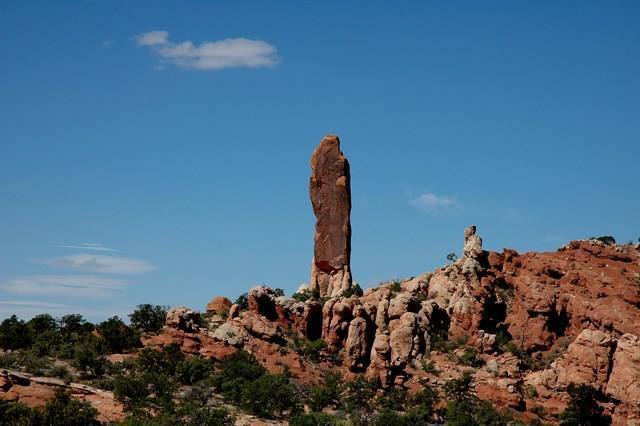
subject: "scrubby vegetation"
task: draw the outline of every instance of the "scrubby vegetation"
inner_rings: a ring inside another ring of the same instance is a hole
[[[569,403],[565,411],[560,415],[561,425],[566,426],[594,426],[607,425],[611,424],[611,416],[604,414],[604,409],[598,404],[607,400],[602,393],[590,386],[586,385],[578,385],[580,386],[570,385],[567,390],[570,397]]]
[[[287,420],[293,425],[415,425],[445,422],[450,425],[495,425],[512,424],[509,416],[474,396],[472,377],[467,375],[448,382],[440,392],[425,382],[417,393],[410,394],[405,388],[392,386],[383,391],[374,383],[361,376],[346,381],[338,372],[325,371],[319,384],[306,387],[295,383],[286,365],[281,374],[271,374],[250,353],[240,350],[216,363],[203,357],[185,355],[175,343],[159,349],[141,348],[140,336],[161,330],[166,310],[160,305],[140,305],[130,316],[131,326],[115,316],[97,324],[92,324],[79,315],[68,315],[56,320],[48,315],[39,315],[26,322],[14,316],[0,323],[0,343],[5,351],[0,357],[0,367],[60,378],[65,381],[78,381],[113,392],[115,399],[124,405],[126,416],[121,425],[233,425],[234,417],[229,406],[266,419]],[[0,424],[29,425],[97,424],[95,410],[89,405],[72,399],[68,394],[61,393],[43,409],[32,409],[18,403],[0,402]],[[448,354],[449,358],[463,365],[478,367],[484,363],[476,349],[467,346],[467,336],[449,340],[446,335],[447,321],[439,323],[435,314],[432,342],[434,348]],[[311,341],[291,331],[288,336],[289,346],[281,349],[296,351],[305,361],[320,365],[328,360],[337,366],[340,355],[327,350],[325,341],[321,339]],[[568,425],[577,417],[582,422],[582,407],[591,403],[595,396],[584,390],[577,392],[562,419]],[[106,360],[108,354],[135,352],[135,356],[113,363]],[[437,375],[438,371],[431,361],[425,360],[422,368]],[[506,350],[516,350],[510,338],[499,344]],[[393,290],[401,285],[398,281],[391,284]]]

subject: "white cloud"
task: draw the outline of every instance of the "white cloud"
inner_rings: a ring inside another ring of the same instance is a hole
[[[156,269],[155,265],[145,260],[125,257],[121,257],[93,254],[77,254],[36,261],[42,263],[50,266],[74,269],[87,272],[132,275],[145,273]]]
[[[430,192],[427,192],[410,199],[410,204],[430,213],[438,213],[460,209],[461,205],[455,198],[448,196],[440,196]]]
[[[117,250],[111,248],[105,247],[99,243],[82,243],[78,245],[56,245],[55,247],[63,248],[78,249],[89,250],[100,251],[113,252],[117,252]]]
[[[167,44],[168,40],[169,32],[162,30],[152,31],[135,36],[137,43],[142,46],[149,46]]]
[[[112,292],[122,290],[127,283],[126,281],[119,280],[90,275],[64,276],[66,275],[32,275],[13,279],[0,283],[0,289],[10,293],[30,295],[49,295],[94,298],[100,298],[109,297]]]
[[[176,43],[169,41],[169,32],[160,30],[140,34],[134,37],[138,45],[148,47],[165,61],[186,69],[205,70],[217,70],[225,68],[240,67],[256,68],[275,65],[278,61],[277,54],[277,48],[263,41],[243,38],[230,38],[214,41],[206,41],[198,45],[190,41]]]

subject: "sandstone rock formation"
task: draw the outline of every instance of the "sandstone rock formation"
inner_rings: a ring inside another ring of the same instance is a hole
[[[231,306],[232,306],[232,302],[226,297],[219,296],[214,298],[206,305],[206,313],[212,313],[218,315],[227,315]]]
[[[49,377],[40,377],[25,373],[3,369],[0,369],[0,400],[21,402],[31,407],[42,407],[50,400],[54,398],[56,389],[61,388],[68,390],[72,398],[82,401],[88,401],[98,412],[98,420],[105,423],[117,422],[124,419],[123,405],[115,400],[113,392],[107,391],[79,383],[67,383],[62,380]],[[0,423],[4,424],[1,418]]]
[[[350,215],[351,207],[350,174],[349,163],[340,149],[340,142],[337,136],[328,135],[320,143],[313,153],[311,160],[312,174],[310,180],[310,196],[316,220],[314,242],[314,256],[311,269],[310,289],[319,293],[321,297],[338,295],[351,286],[352,280],[350,267],[351,235]]]
[[[165,323],[167,327],[173,328],[187,332],[195,332],[199,329],[200,315],[198,312],[186,307],[178,307],[168,310]]]
[[[335,295],[318,300],[301,301],[282,296],[265,286],[253,287],[248,294],[248,310],[233,305],[224,323],[208,330],[189,327],[189,310],[184,308],[171,314],[162,335],[149,338],[144,344],[178,343],[185,352],[217,358],[238,348],[250,351],[269,368],[279,372],[285,363],[295,377],[307,384],[318,382],[322,369],[339,369],[348,379],[362,373],[383,388],[398,386],[417,390],[425,380],[438,388],[467,370],[473,372],[475,389],[479,397],[521,413],[524,419],[554,423],[568,402],[566,391],[568,385],[586,383],[596,387],[614,401],[604,407],[618,425],[640,421],[640,296],[640,251],[632,246],[618,246],[591,240],[572,242],[555,252],[521,254],[508,249],[498,253],[485,251],[474,227],[465,229],[462,257],[450,265],[410,279],[387,282],[365,290],[362,295]],[[304,350],[292,351],[296,334],[312,341],[321,337],[326,344],[319,365],[303,359]],[[486,363],[484,367],[461,365],[459,360],[474,346],[477,356]],[[463,345],[456,350],[447,350],[442,339],[448,339]],[[511,349],[503,347],[506,339],[511,345]],[[554,362],[542,362],[553,355]]]

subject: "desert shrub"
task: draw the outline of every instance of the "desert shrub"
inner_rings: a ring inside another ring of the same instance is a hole
[[[529,384],[525,386],[524,391],[524,395],[526,398],[533,399],[537,397],[538,395],[537,388],[533,385]]]
[[[437,390],[427,384],[423,384],[422,389],[409,399],[409,404],[411,408],[408,410],[405,416],[411,425],[424,424],[430,423],[435,412],[435,408],[439,400],[439,396]]]
[[[57,355],[64,343],[60,332],[56,330],[49,330],[34,334],[34,340],[31,349],[32,353],[37,356]]]
[[[407,393],[405,389],[397,387],[392,387],[386,391],[384,395],[378,399],[377,403],[378,407],[383,410],[394,410],[398,411],[404,410],[407,399]]]
[[[313,293],[310,288],[306,288],[293,294],[292,297],[294,299],[301,302],[305,302],[309,300],[313,299]]]
[[[73,360],[73,366],[79,370],[84,377],[98,377],[103,376],[107,360],[93,348],[87,345],[82,345],[75,349]]]
[[[352,413],[360,411],[365,412],[371,412],[372,408],[370,402],[375,393],[375,385],[371,382],[367,380],[362,376],[358,376],[358,378],[353,381],[346,383],[343,396],[343,399],[347,412]]]
[[[478,356],[478,352],[476,348],[469,347],[464,350],[463,354],[458,357],[458,362],[464,365],[475,367],[481,367],[486,362],[482,358]]]
[[[604,409],[598,403],[605,400],[604,396],[598,391],[592,387],[587,385],[570,385],[567,389],[570,399],[568,406],[560,416],[560,424],[564,426],[594,426],[607,425],[611,424],[611,417],[604,413]]]
[[[426,372],[439,376],[440,372],[436,367],[435,363],[431,360],[422,360],[421,365],[422,369]]]
[[[452,380],[445,384],[445,394],[448,401],[445,412],[445,417],[447,425],[458,426],[474,425],[485,426],[493,425],[500,426],[505,426],[511,422],[510,416],[504,416],[493,407],[489,402],[480,400],[472,393],[472,378],[470,374],[466,373],[459,378]]]
[[[65,381],[65,382],[69,382],[72,380],[72,376],[69,370],[66,366],[62,365],[56,365],[51,368],[50,373],[51,376],[58,378]]]
[[[342,292],[341,296],[344,297],[348,298],[354,295],[359,297],[363,295],[363,291],[359,284],[358,283],[354,283],[353,285]]]
[[[474,415],[475,424],[483,426],[507,426],[509,419],[498,411],[491,403],[486,401],[479,400],[475,403],[473,415]]]
[[[20,402],[11,402],[0,400],[0,424],[10,426],[29,426],[42,424],[42,416],[40,411],[35,410]]]
[[[447,254],[446,258],[448,262],[453,263],[457,260],[457,255],[453,252]]]
[[[465,345],[469,338],[467,335],[458,336],[448,340],[448,335],[443,333],[437,334],[432,337],[431,344],[432,348],[440,352],[451,354],[455,350]]]
[[[322,350],[326,348],[327,344],[323,339],[319,339],[312,341],[305,339],[301,352],[304,357],[311,361],[316,363],[320,361],[321,355]]]
[[[176,408],[176,415],[177,421],[172,424],[195,426],[205,425],[210,426],[223,426],[234,424],[234,422],[228,411],[224,408],[211,405],[212,393],[211,389],[207,386],[200,383],[191,388],[187,394],[185,394],[180,405]]]
[[[289,424],[291,426],[335,426],[339,424],[336,417],[329,414],[318,412],[310,412],[312,413],[300,414],[292,418]]]
[[[394,293],[397,293],[402,291],[402,285],[401,287],[402,281],[403,280],[395,279],[389,286],[390,290]]]
[[[42,314],[34,316],[31,320],[29,320],[26,324],[30,334],[35,337],[40,334],[48,332],[54,332],[58,330],[57,322],[51,315],[47,314]]]
[[[186,359],[177,364],[176,373],[181,383],[189,385],[193,385],[197,382],[204,380],[210,377],[213,371],[213,364],[211,360],[195,356]]]
[[[280,288],[277,288],[273,290],[276,297],[286,296],[284,290]]]
[[[92,333],[94,329],[94,325],[87,321],[79,314],[70,314],[62,317],[60,321],[60,325],[59,329],[65,341],[74,340],[78,340],[79,337]]]
[[[0,348],[13,350],[17,349],[26,348],[30,346],[32,342],[28,327],[24,321],[19,319],[16,315],[12,315],[12,316],[4,320],[0,324]]]
[[[107,353],[120,353],[141,346],[139,333],[133,328],[125,324],[121,319],[115,316],[99,324],[98,329],[100,334],[104,341],[105,349]]]
[[[259,416],[266,418],[273,418],[274,414],[280,416],[286,411],[294,411],[299,410],[299,405],[296,390],[285,375],[281,374],[265,374],[258,378],[245,384],[242,388],[240,402],[240,406]]]
[[[148,333],[155,333],[161,330],[165,322],[168,307],[159,305],[141,304],[129,315],[131,325],[136,328]]]
[[[114,381],[114,396],[116,400],[122,403],[127,411],[135,412],[146,406],[147,398],[149,395],[149,390],[146,384],[141,377],[129,377],[119,376]]]
[[[177,344],[173,343],[158,350],[150,348],[145,348],[140,351],[135,362],[135,368],[140,371],[150,371],[167,375],[168,376],[175,376],[177,367],[186,358]]]
[[[572,337],[564,336],[557,339],[552,346],[546,355],[545,355],[539,360],[534,363],[532,363],[531,368],[534,370],[538,370],[550,368],[551,365],[554,361],[565,353],[569,345],[573,341]]]
[[[385,409],[378,413],[374,418],[373,425],[376,426],[410,426],[411,424],[405,417],[389,409]]]
[[[616,243],[616,241],[614,237],[609,235],[604,235],[606,236],[602,236],[591,238],[600,241],[607,245],[615,245]]]
[[[248,309],[248,295],[247,293],[243,293],[236,299],[235,304],[237,304],[240,310],[244,310]]]
[[[319,411],[328,406],[338,407],[340,403],[340,396],[342,384],[343,384],[341,375],[339,373],[327,372],[324,377],[322,385],[315,386],[310,389],[308,404],[312,411]]]
[[[100,422],[96,418],[98,411],[85,401],[81,402],[71,398],[69,394],[59,388],[54,399],[46,404],[43,411],[43,425],[89,426],[95,425],[99,426]]]
[[[472,397],[471,391],[472,389],[472,377],[469,373],[465,373],[460,378],[451,380],[445,384],[444,389],[445,394],[448,400],[453,401],[469,401]]]
[[[257,379],[266,374],[265,368],[261,366],[253,355],[243,351],[238,351],[233,354],[223,359],[220,363],[220,370],[212,376],[212,381],[216,389],[227,399],[237,404],[241,403],[242,394],[242,390],[245,385]]]

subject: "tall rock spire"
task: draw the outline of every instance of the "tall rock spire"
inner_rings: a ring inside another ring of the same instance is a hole
[[[352,283],[350,267],[351,238],[350,212],[351,208],[350,171],[349,163],[341,151],[339,137],[327,134],[313,152],[311,160],[310,196],[316,220],[314,243],[314,257],[311,269],[310,289],[319,292],[321,297],[334,296],[349,288]]]

